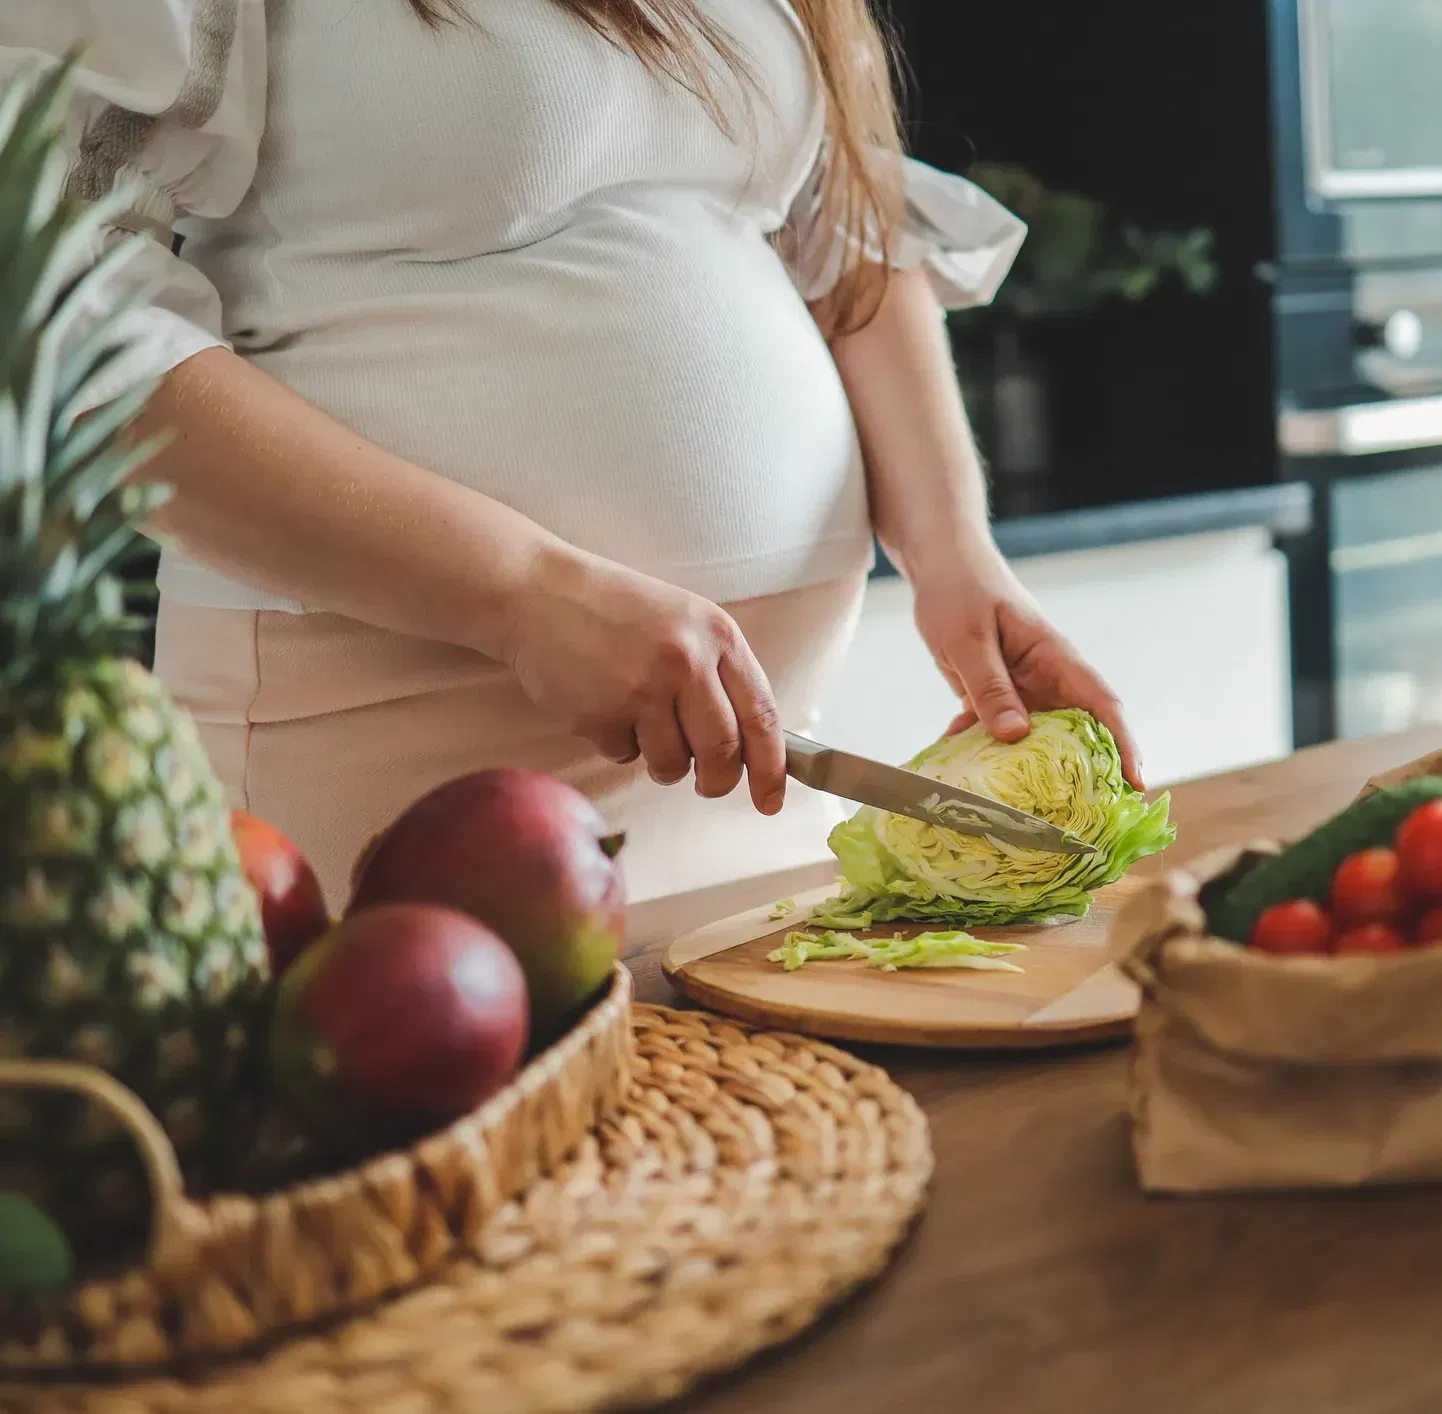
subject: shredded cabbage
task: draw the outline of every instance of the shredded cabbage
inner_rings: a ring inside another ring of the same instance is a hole
[[[795,971],[810,962],[843,959],[864,959],[869,967],[891,972],[904,968],[964,968],[1021,973],[1023,969],[1004,960],[1008,955],[1027,950],[1023,945],[983,942],[961,932],[929,932],[908,938],[899,935],[889,938],[863,940],[842,932],[811,933],[795,931],[788,933],[783,945],[768,955],[768,960],[781,965],[787,971]]]
[[[777,921],[788,916],[796,911],[797,905],[794,899],[788,898],[775,903],[769,915],[770,921]]]
[[[1098,847],[1097,855],[1079,856],[1018,848],[987,837],[970,836],[866,807],[833,831],[828,842],[843,867],[843,890],[813,911],[810,922],[833,930],[857,930],[895,921],[944,921],[970,925],[996,925],[1087,913],[1094,891],[1121,878],[1139,859],[1162,852],[1175,838],[1166,794],[1150,803],[1123,780],[1119,750],[1110,732],[1084,710],[1064,709],[1033,714],[1031,735],[1016,744],[998,743],[981,724],[931,746],[908,764],[910,769],[946,783],[975,791],[1043,818]]]

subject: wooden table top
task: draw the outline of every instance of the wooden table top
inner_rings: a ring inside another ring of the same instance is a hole
[[[1134,1182],[1124,1116],[1127,1050],[1115,1046],[1018,1060],[863,1050],[917,1096],[930,1119],[937,1162],[929,1209],[890,1273],[795,1344],[703,1389],[681,1406],[699,1414],[1213,1414],[1436,1414],[1442,1410],[1442,1190],[1342,1195],[1151,1199]],[[1168,861],[1178,864],[1220,845],[1299,834],[1348,802],[1367,778],[1439,747],[1440,728],[1389,738],[1325,746],[1270,765],[1176,787],[1172,795],[1180,837]],[[659,971],[658,952],[669,937],[829,877],[814,870],[696,894],[636,909],[632,965],[642,1000],[675,1002]]]

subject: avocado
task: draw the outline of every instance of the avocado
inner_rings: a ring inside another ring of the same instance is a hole
[[[39,1296],[63,1289],[72,1279],[74,1264],[71,1249],[63,1232],[39,1207],[18,1194],[0,1192],[0,1294],[19,1296]]]

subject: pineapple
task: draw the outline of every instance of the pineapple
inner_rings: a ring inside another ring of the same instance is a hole
[[[115,569],[160,498],[155,489],[126,483],[153,450],[122,439],[152,388],[139,384],[82,417],[88,383],[124,365],[117,317],[142,294],[137,290],[97,327],[81,325],[95,307],[96,281],[130,258],[142,236],[111,248],[87,271],[86,260],[125,194],[83,209],[63,198],[63,137],[74,57],[46,75],[25,74],[0,95],[0,1057],[63,1058],[99,1066],[135,1090],[159,1117],[196,1182],[224,1182],[243,1116],[255,1109],[257,1061],[269,999],[269,970],[256,897],[240,869],[225,800],[192,725],[157,680],[124,654],[133,631]],[[76,1234],[109,1233],[144,1219],[144,1177],[129,1142],[97,1107],[48,1092],[0,1090],[0,1187],[26,1191]]]

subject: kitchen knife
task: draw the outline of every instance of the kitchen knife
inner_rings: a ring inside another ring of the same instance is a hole
[[[1097,854],[1096,847],[1048,822],[974,792],[953,787],[920,774],[827,747],[788,731],[785,735],[788,775],[813,789],[964,834],[990,837],[1015,847],[1075,855]]]

